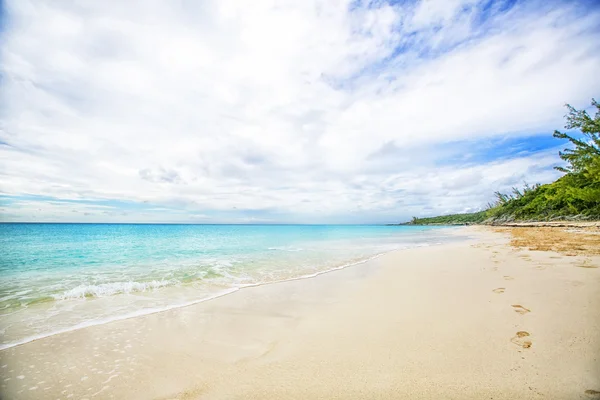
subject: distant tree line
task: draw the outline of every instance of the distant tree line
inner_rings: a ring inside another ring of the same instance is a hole
[[[531,185],[527,184],[522,188],[513,188],[511,193],[495,192],[495,201],[488,204],[487,209],[476,213],[458,214],[427,218],[414,217],[409,224],[454,224],[485,223],[519,221],[582,220],[600,220],[600,104],[593,98],[591,105],[597,110],[592,118],[585,110],[578,110],[570,105],[566,105],[568,110],[565,128],[569,130],[577,129],[580,133],[576,136],[558,131],[552,135],[556,138],[568,140],[572,146],[558,153],[560,157],[567,165],[555,168],[565,174],[554,182],[543,185],[537,184]]]

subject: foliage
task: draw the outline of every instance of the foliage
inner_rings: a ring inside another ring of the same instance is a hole
[[[481,211],[481,212],[462,214],[457,214],[441,216],[426,218],[421,218],[413,217],[410,224],[417,225],[430,225],[434,224],[445,225],[468,224],[476,224],[481,223],[487,219],[486,211]]]
[[[412,224],[442,224],[498,222],[521,220],[591,219],[600,220],[600,104],[593,99],[591,105],[597,109],[593,118],[584,110],[577,110],[568,104],[566,129],[580,129],[579,138],[567,133],[555,131],[553,137],[568,140],[572,146],[558,153],[565,162],[566,166],[556,168],[566,174],[554,182],[546,185],[525,185],[523,189],[513,188],[512,193],[508,194],[495,192],[496,201],[488,205],[488,209],[478,213],[453,215],[429,218],[413,218]]]
[[[598,173],[598,162],[600,155],[600,104],[593,99],[592,106],[596,107],[597,111],[593,119],[585,110],[576,110],[573,106],[567,105],[569,112],[566,116],[567,120],[566,129],[579,129],[583,136],[580,140],[566,133],[555,131],[553,136],[557,138],[569,140],[575,147],[571,149],[566,149],[559,153],[560,157],[569,164],[567,167],[557,167],[558,170],[567,173],[577,174],[582,173],[584,174],[589,173],[589,167],[595,168],[595,172]]]

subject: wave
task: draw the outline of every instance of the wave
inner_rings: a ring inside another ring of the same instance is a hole
[[[4,343],[0,344],[0,351],[41,339],[52,336],[94,326],[106,324],[112,322],[153,314],[193,305],[214,299],[237,291],[241,288],[230,288],[207,297],[183,303],[176,304],[153,308],[148,308],[125,314],[111,317],[91,320],[82,322],[72,326],[56,330],[42,333],[30,336],[8,343]]]
[[[125,294],[157,289],[162,287],[171,286],[178,284],[178,281],[168,280],[154,280],[147,282],[138,282],[134,281],[118,282],[105,283],[96,285],[81,285],[54,296],[54,299],[61,300],[96,297],[101,297],[110,296],[118,294]]]
[[[294,252],[304,251],[304,249],[303,248],[299,248],[286,246],[277,246],[275,247],[269,247],[266,249],[275,251],[275,250],[279,251],[283,251]]]
[[[313,278],[325,274],[352,266],[369,262],[386,254],[395,251],[418,247],[429,247],[435,243],[422,243],[414,245],[401,246],[366,257],[355,260],[319,271],[288,278],[258,282],[237,284],[232,282],[232,286],[224,290],[202,298],[155,308],[146,308],[132,312],[107,318],[96,319],[82,322],[73,326],[27,337],[12,342],[0,344],[0,351],[50,336],[116,321],[152,314],[189,306],[211,300],[247,288],[279,283]],[[81,285],[58,295],[56,299],[71,299],[108,296],[116,294],[144,291],[177,284],[177,281],[163,281],[137,282],[133,281],[127,282],[118,282],[95,285]]]

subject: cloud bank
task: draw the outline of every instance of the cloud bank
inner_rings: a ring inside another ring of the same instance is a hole
[[[557,149],[564,144],[547,139],[553,130],[562,126],[565,102],[584,108],[600,91],[600,8],[592,2],[574,2],[442,0],[393,2],[377,1],[158,1],[99,2],[10,0],[4,3],[0,37],[0,213],[4,221],[209,222],[398,222],[411,216],[476,210],[490,201],[494,191],[529,182],[547,182],[556,179]]]

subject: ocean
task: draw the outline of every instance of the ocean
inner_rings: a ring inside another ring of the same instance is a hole
[[[230,293],[245,287],[293,279],[307,278],[329,271],[360,263],[394,250],[434,245],[458,239],[447,228],[429,227],[366,225],[185,225],[151,224],[0,224],[0,350],[57,333],[193,304]]]

